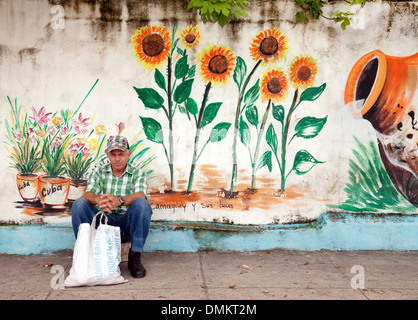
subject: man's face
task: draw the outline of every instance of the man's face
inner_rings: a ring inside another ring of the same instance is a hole
[[[125,151],[119,150],[115,149],[117,150],[113,150],[108,153],[107,154],[108,157],[113,169],[119,171],[124,170],[126,166],[131,153],[129,151]]]

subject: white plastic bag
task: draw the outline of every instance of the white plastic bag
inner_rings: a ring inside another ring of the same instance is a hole
[[[65,281],[65,287],[82,286],[88,286],[118,284],[126,281],[120,273],[119,264],[121,260],[121,247],[120,228],[107,224],[108,217],[101,211],[93,217],[92,224],[84,223],[80,224],[74,250],[72,266],[69,275]],[[100,220],[100,223],[97,229],[95,228],[97,216]],[[105,224],[101,222],[101,217],[105,215]]]

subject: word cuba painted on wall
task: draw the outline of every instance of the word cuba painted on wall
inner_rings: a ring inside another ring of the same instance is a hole
[[[327,116],[319,118],[308,115],[298,119],[293,118],[295,110],[302,104],[307,104],[318,99],[326,89],[326,84],[315,86],[319,63],[311,56],[302,53],[285,67],[283,63],[289,51],[287,35],[275,28],[262,30],[254,36],[249,46],[251,65],[225,45],[209,45],[195,55],[195,60],[189,54],[188,50],[195,50],[202,38],[198,26],[189,26],[177,32],[177,21],[171,34],[165,26],[154,25],[142,27],[131,36],[134,57],[153,75],[155,87],[133,87],[144,107],[138,113],[140,123],[138,134],[131,143],[133,155],[130,160],[138,164],[151,175],[155,170],[152,163],[155,157],[146,155],[149,150],[162,147],[167,162],[167,189],[163,192],[155,192],[150,195],[150,201],[161,207],[169,207],[175,203],[202,202],[202,207],[246,209],[257,204],[264,208],[266,203],[283,202],[287,196],[298,196],[303,198],[303,191],[289,190],[288,183],[293,174],[305,175],[317,165],[325,163],[305,149],[299,149],[291,160],[287,152],[290,144],[296,144],[298,139],[313,139],[319,134],[327,121]],[[81,107],[96,85],[97,80],[76,110],[65,109],[52,114],[43,107],[38,109],[32,107],[30,112],[18,105],[17,98],[13,103],[9,98],[11,122],[6,122],[6,147],[9,153],[10,164],[17,170],[16,180],[24,206],[39,214],[44,210],[68,208],[68,203],[82,195],[90,168],[98,161],[106,161],[103,151],[108,130],[101,123],[89,129],[95,116],[86,116]],[[174,161],[174,124],[178,121],[190,121],[195,128],[193,148],[187,156],[191,159],[186,189],[177,191],[174,173],[177,167],[184,167],[184,163]],[[236,84],[236,102],[234,118],[216,120],[224,101],[210,101],[209,93],[226,84],[229,80]],[[220,155],[230,162],[230,180],[228,186],[217,185],[216,176],[220,174],[215,166],[199,166],[205,156],[205,149],[210,144],[218,145]],[[274,166],[278,168],[279,175],[271,179],[270,188],[257,188],[258,174],[261,170],[271,173]],[[196,170],[206,170],[209,175],[216,173],[207,185],[194,183]],[[247,168],[238,168],[238,147],[240,143],[247,151],[248,163]],[[238,190],[240,174],[244,169],[250,172],[250,184],[243,190]],[[225,146],[221,146],[228,134],[232,135],[231,154],[225,154]],[[199,86],[204,88],[203,98],[198,99],[192,95],[193,89]],[[166,119],[164,123],[153,116],[153,111],[163,112]],[[146,134],[146,141],[137,138],[140,133]],[[196,71],[204,82],[199,84],[196,79]],[[164,168],[158,168],[158,175],[164,175]],[[117,129],[120,134],[124,127],[121,122]],[[291,101],[289,106],[281,105],[287,100]]]

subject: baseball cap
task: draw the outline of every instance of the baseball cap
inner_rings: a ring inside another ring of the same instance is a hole
[[[116,150],[129,151],[129,144],[127,138],[117,135],[119,136],[110,136],[107,141],[107,147],[105,151],[107,153],[113,150]]]

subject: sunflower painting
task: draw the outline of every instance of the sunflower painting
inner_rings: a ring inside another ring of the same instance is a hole
[[[288,37],[278,29],[272,28],[260,31],[252,40],[249,48],[250,56],[256,63],[251,71],[247,74],[247,66],[244,60],[240,57],[237,58],[237,65],[234,74],[234,80],[237,85],[239,94],[236,109],[236,115],[234,125],[234,136],[232,148],[232,165],[230,186],[225,195],[233,197],[236,195],[235,189],[237,181],[237,175],[238,171],[237,162],[237,146],[238,136],[242,137],[243,129],[240,129],[241,117],[242,111],[247,108],[251,108],[259,96],[259,80],[251,87],[247,91],[247,87],[256,71],[261,64],[277,63],[285,59],[288,51]],[[244,109],[242,105],[244,103]]]
[[[200,33],[199,28],[200,27],[191,25],[178,32],[179,36],[182,41],[182,45],[187,48],[189,49],[193,49],[198,45],[201,40],[201,36]]]
[[[278,186],[271,195],[283,195],[286,188],[286,182],[291,173],[302,175],[307,173],[317,164],[323,163],[306,150],[299,150],[294,157],[291,167],[286,150],[299,139],[312,139],[318,135],[327,121],[327,117],[317,118],[308,116],[293,120],[294,112],[302,102],[314,101],[320,97],[327,84],[315,88],[315,83],[318,73],[318,63],[311,55],[303,54],[299,55],[288,63],[289,48],[287,35],[277,28],[264,29],[254,35],[249,45],[249,60],[253,62],[252,68],[247,68],[247,62],[228,46],[216,43],[208,44],[201,48],[202,36],[198,25],[189,25],[177,31],[177,21],[170,34],[164,26],[150,26],[139,28],[131,38],[134,55],[143,66],[154,71],[155,88],[134,88],[146,110],[160,110],[167,118],[169,125],[165,126],[153,117],[144,116],[141,111],[140,119],[145,134],[150,141],[161,145],[169,165],[171,186],[164,197],[176,197],[185,201],[197,201],[203,194],[211,200],[213,187],[217,188],[216,201],[220,197],[229,201],[240,201],[242,191],[237,191],[238,172],[245,172],[246,168],[238,168],[238,153],[243,147],[248,153],[251,184],[244,192],[257,193],[257,174],[263,171],[272,173],[275,166],[279,169]],[[229,176],[230,184],[224,188],[215,186],[215,179],[211,179],[207,189],[199,190],[203,182],[194,183],[196,171],[204,176],[208,175],[206,165],[196,166],[209,144],[225,141],[230,132],[232,136],[232,169]],[[179,125],[183,125],[183,121],[189,121],[194,130],[193,151],[188,155],[191,159],[188,179],[178,179],[181,191],[175,189],[174,173],[176,170],[184,177],[182,170],[174,160],[174,146],[182,142],[180,138],[174,143],[173,133],[174,121]],[[216,120],[220,109],[225,106],[225,101],[212,101],[211,92],[228,86],[231,78],[237,86],[237,101],[233,119]],[[288,100],[291,104],[287,109],[283,106]],[[202,90],[198,90],[198,80],[203,86]],[[199,97],[198,91],[203,91],[203,95]],[[196,52],[189,56],[188,51]]]
[[[318,87],[313,87],[318,70],[317,63],[310,55],[300,55],[291,62],[289,69],[289,81],[295,89],[292,103],[287,113],[282,105],[273,105],[273,118],[280,122],[281,126],[281,146],[278,150],[278,141],[275,128],[272,123],[267,130],[266,135],[266,141],[274,155],[280,170],[280,183],[279,194],[284,193],[287,177],[293,172],[299,175],[307,174],[315,165],[323,162],[318,160],[305,150],[301,150],[297,152],[294,159],[292,168],[286,172],[286,160],[287,148],[294,138],[312,139],[318,135],[327,121],[327,117],[321,118],[309,117],[305,117],[299,120],[295,126],[295,132],[288,143],[289,131],[292,121],[292,117],[294,112],[301,102],[306,101],[313,101],[319,98],[326,86],[325,83]],[[284,72],[280,71],[268,73],[263,79],[262,94],[262,99],[270,98],[275,102],[282,101],[285,91],[289,89],[287,80]],[[303,90],[300,95],[299,90]]]
[[[157,85],[164,93],[167,97],[166,99],[156,90],[152,88],[141,88],[133,87],[146,109],[163,110],[168,122],[168,141],[165,140],[163,127],[160,122],[151,117],[139,116],[146,136],[151,141],[159,144],[163,147],[170,173],[170,191],[175,190],[174,175],[174,137],[173,130],[174,116],[177,110],[184,110],[186,104],[191,92],[194,80],[195,70],[195,66],[189,67],[187,53],[179,48],[177,46],[179,39],[173,39],[170,37],[176,35],[177,23],[176,21],[171,35],[170,34],[165,27],[156,25],[143,27],[136,31],[131,38],[134,56],[148,69],[154,69],[154,79]],[[158,68],[166,62],[167,63],[166,74],[166,78]],[[182,56],[173,64],[172,56],[177,48],[177,54]]]
[[[286,98],[287,93],[288,89],[288,81],[284,71],[272,69],[264,73],[261,79],[260,85],[261,99],[262,102],[266,102],[270,100],[275,103],[282,101]]]
[[[237,162],[236,141],[238,136],[249,152],[252,166],[252,178],[251,189],[255,189],[256,183],[256,171],[266,166],[271,173],[274,157],[280,170],[280,186],[276,194],[280,195],[284,193],[287,177],[293,172],[299,175],[308,173],[317,164],[323,162],[316,160],[307,150],[301,150],[296,154],[292,168],[287,172],[286,167],[286,156],[288,145],[297,137],[308,139],[314,138],[322,130],[327,118],[304,117],[295,126],[296,132],[288,142],[290,128],[292,123],[292,115],[302,101],[314,101],[321,95],[325,88],[325,82],[322,86],[315,88],[314,83],[318,72],[317,61],[309,55],[301,55],[294,59],[290,65],[289,71],[285,72],[282,68],[272,67],[263,73],[260,80],[256,80],[255,84],[246,91],[246,87],[259,66],[277,65],[286,59],[289,49],[287,36],[277,28],[263,30],[253,37],[249,49],[251,59],[257,62],[248,75],[245,61],[238,56],[234,75],[234,79],[239,91],[235,124],[235,132],[233,146],[233,163],[230,187],[226,195],[233,198],[238,193],[234,191],[237,181]],[[281,128],[281,139],[280,139],[273,124],[269,125],[265,134],[265,140],[270,149],[258,159],[264,132],[270,108],[274,119],[280,122]],[[292,103],[286,115],[285,107],[277,103],[285,101],[292,86],[295,90]],[[262,118],[259,122],[257,108],[255,104],[260,95],[262,104],[268,102]],[[247,121],[256,129],[256,141],[255,152],[251,151],[251,131]]]
[[[253,39],[250,46],[250,55],[253,60],[256,61],[262,60],[265,63],[273,61],[281,61],[286,57],[288,49],[288,40],[286,36],[278,29],[273,28],[264,30],[258,33]]]
[[[200,74],[205,81],[216,85],[220,85],[224,84],[231,74],[234,69],[235,65],[235,58],[232,52],[229,48],[222,46],[207,46],[198,56],[198,63],[200,71]]]
[[[142,27],[134,33],[131,38],[131,43],[134,55],[142,65],[148,68],[157,68],[167,61],[169,56],[172,43],[170,35],[166,28],[162,26],[154,25],[156,26],[148,26]]]
[[[317,63],[315,59],[309,55],[301,55],[293,60],[290,66],[289,77],[294,87],[296,88],[300,87],[301,89],[305,89],[313,86],[316,76],[318,72]]]
[[[207,83],[200,109],[198,112],[198,117],[195,116],[196,131],[195,135],[193,157],[189,177],[187,192],[191,192],[193,184],[194,175],[196,164],[205,147],[211,142],[219,142],[225,138],[231,124],[227,122],[221,122],[214,126],[206,142],[198,153],[198,150],[201,130],[215,119],[222,102],[219,102],[207,104],[209,95],[212,85],[224,85],[230,77],[235,66],[235,57],[230,48],[223,46],[214,46],[210,45],[202,50],[198,57],[199,72],[202,77]]]

